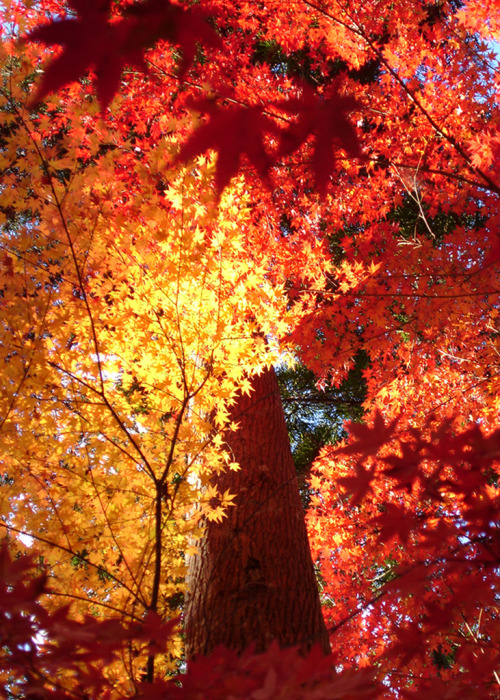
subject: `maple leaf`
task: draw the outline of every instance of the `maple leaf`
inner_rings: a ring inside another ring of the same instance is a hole
[[[384,505],[384,511],[371,521],[377,528],[379,540],[382,542],[386,542],[390,541],[394,538],[398,538],[403,544],[407,543],[412,533],[417,529],[422,526],[422,518],[402,511],[401,507],[389,502]]]
[[[37,28],[24,38],[29,41],[38,41],[48,44],[60,45],[64,47],[63,53],[51,63],[46,70],[44,78],[33,100],[36,104],[49,94],[56,91],[86,74],[90,69],[95,68],[97,75],[97,91],[103,110],[117,89],[124,61],[123,52],[127,33],[122,33],[121,23],[111,24],[108,19],[111,0],[70,0],[69,5],[79,14],[79,18],[72,18],[55,21]]]
[[[149,0],[131,6],[126,15],[138,18],[141,23],[140,29],[143,37],[137,37],[136,33],[129,38],[140,48],[147,48],[160,39],[165,39],[179,46],[182,51],[182,64],[180,74],[181,79],[192,63],[199,48],[200,43],[213,48],[221,48],[220,39],[207,22],[208,16],[201,9],[194,7],[186,9],[167,0]]]
[[[383,460],[390,466],[385,471],[386,474],[399,482],[397,488],[402,489],[406,489],[410,493],[412,484],[419,478],[419,469],[421,461],[421,456],[413,443],[401,443],[402,455],[400,456],[394,454],[387,457]]]
[[[357,441],[336,450],[336,454],[361,454],[365,457],[376,454],[383,445],[390,441],[395,428],[399,420],[399,417],[386,424],[383,416],[379,409],[376,410],[372,428],[368,425],[350,421],[346,427],[348,431]]]
[[[97,94],[103,112],[118,89],[122,71],[125,65],[133,65],[147,71],[143,52],[163,38],[180,46],[184,59],[181,74],[185,72],[193,60],[200,41],[212,46],[218,46],[218,37],[205,21],[205,14],[193,8],[186,10],[166,0],[150,0],[130,7],[122,19],[112,21],[108,16],[112,0],[70,0],[69,5],[79,14],[78,18],[58,20],[37,28],[26,36],[25,40],[64,46],[62,54],[51,63],[33,100],[36,104],[49,94],[80,78],[90,70],[95,70]]]
[[[198,128],[191,136],[181,149],[175,162],[188,161],[211,150],[218,151],[217,169],[215,179],[216,188],[219,195],[237,172],[244,154],[262,179],[266,181],[272,162],[265,148],[263,133],[276,133],[278,129],[272,120],[263,113],[263,109],[259,107],[249,107],[219,108],[213,100],[200,100],[191,105],[191,109],[209,114],[209,122]]]
[[[353,476],[343,477],[337,479],[337,483],[344,488],[346,492],[352,495],[350,503],[354,506],[360,503],[371,490],[371,483],[374,477],[373,470],[368,470],[358,463],[355,468],[357,473]]]
[[[328,99],[318,94],[306,84],[301,97],[279,105],[279,108],[289,113],[298,115],[297,122],[282,133],[279,151],[280,156],[290,155],[304,144],[312,133],[315,137],[312,160],[312,166],[318,191],[321,195],[325,194],[328,181],[333,169],[335,156],[334,149],[335,144],[342,149],[350,156],[354,158],[364,159],[358,136],[354,127],[348,119],[347,114],[360,107],[360,103],[352,97],[340,95],[337,88]]]

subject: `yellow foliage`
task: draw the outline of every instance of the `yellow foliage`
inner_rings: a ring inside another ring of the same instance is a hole
[[[69,113],[58,104],[61,129],[48,117],[35,118],[25,106],[27,96],[10,75],[20,68],[14,59],[5,58],[0,109],[12,125],[0,163],[6,173],[0,194],[1,211],[10,211],[10,222],[2,221],[0,264],[0,360],[2,383],[0,398],[0,525],[23,545],[35,549],[50,572],[51,606],[71,601],[75,616],[90,612],[98,617],[112,613],[139,620],[152,607],[167,619],[177,614],[185,573],[184,557],[200,533],[200,515],[219,521],[233,501],[231,493],[218,494],[209,482],[213,473],[238,467],[224,451],[223,432],[228,423],[228,409],[238,388],[250,391],[248,375],[277,360],[278,348],[262,338],[255,342],[256,331],[276,336],[276,329],[286,329],[287,310],[282,288],[266,280],[266,262],[243,254],[253,224],[243,183],[235,181],[216,209],[206,204],[212,165],[170,171],[165,189],[155,188],[154,182],[164,176],[164,161],[175,144],[164,139],[154,153],[137,155],[123,134],[94,120],[95,128],[88,142],[92,157],[85,161],[78,155],[90,116],[73,104]],[[145,659],[131,650],[129,658],[106,672],[126,692],[131,667],[137,677]],[[174,669],[182,649],[177,639],[163,661],[165,671]],[[100,151],[101,143],[117,144],[118,155]]]

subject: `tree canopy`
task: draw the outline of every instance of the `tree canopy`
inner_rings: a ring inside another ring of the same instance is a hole
[[[498,602],[499,341],[499,180],[500,132],[499,77],[500,3],[471,0],[282,2],[130,0],[10,0],[1,4],[0,183],[0,524],[5,545],[0,562],[3,579],[1,675],[5,692],[16,698],[29,690],[52,698],[136,696],[194,698],[207,686],[214,698],[415,697],[495,698],[500,684]],[[307,523],[333,655],[271,647],[262,655],[217,650],[213,658],[193,661],[181,687],[168,680],[183,668],[182,633],[174,622],[183,611],[187,559],[196,552],[207,521],[224,522],[236,494],[217,489],[216,475],[238,470],[224,437],[238,428],[230,413],[238,394],[252,392],[252,378],[273,365],[292,367],[297,360],[304,369],[283,377],[284,398],[356,410],[342,435],[335,435],[327,412],[311,414],[309,436],[296,421],[299,461],[309,473]]]

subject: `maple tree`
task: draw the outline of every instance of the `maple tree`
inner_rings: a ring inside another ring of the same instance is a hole
[[[499,147],[498,62],[490,42],[500,36],[499,2],[316,2],[280,3],[75,0],[2,4],[1,256],[1,523],[13,550],[37,553],[17,562],[1,550],[5,591],[2,681],[11,695],[38,688],[53,697],[83,696],[196,697],[208,687],[213,697],[421,697],[494,697],[500,684],[498,664],[498,405]],[[318,388],[338,391],[362,362],[364,424],[350,423],[345,445],[314,446],[307,523],[332,654],[323,658],[313,642],[329,647],[319,608],[299,499],[271,367],[298,358],[316,375]],[[191,661],[182,688],[163,680],[179,669],[182,642],[171,621],[184,609]],[[310,598],[300,618],[298,571]],[[192,597],[183,603],[188,564]]]

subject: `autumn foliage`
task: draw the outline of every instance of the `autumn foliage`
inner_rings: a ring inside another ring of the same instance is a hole
[[[6,696],[190,698],[347,698],[392,697],[495,698],[499,692],[499,429],[500,151],[499,73],[500,3],[473,0],[301,2],[48,0],[32,3],[2,2],[0,183],[0,524],[4,543],[0,558],[1,680]],[[183,667],[182,616],[187,565],[208,520],[223,522],[236,494],[217,490],[215,475],[237,469],[223,436],[238,429],[229,416],[237,394],[252,391],[252,377],[273,365],[300,361],[315,372],[319,388],[340,386],[361,355],[364,359],[364,421],[347,423],[344,443],[324,446],[310,471],[307,523],[333,655],[270,646],[264,654],[220,649]]]

